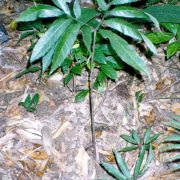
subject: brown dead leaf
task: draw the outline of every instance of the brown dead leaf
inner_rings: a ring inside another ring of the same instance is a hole
[[[39,177],[43,177],[44,176],[44,172],[42,171],[37,171],[36,175]]]
[[[15,119],[21,119],[21,115],[20,111],[19,106],[17,103],[13,103],[15,104],[10,105],[7,109],[5,114],[9,117]]]
[[[95,132],[96,138],[99,138],[102,134],[102,130],[96,130]]]
[[[172,112],[176,114],[176,115],[180,115],[180,103],[177,103],[173,104],[171,108]]]
[[[29,152],[30,155],[29,156],[35,160],[44,160],[48,159],[48,155],[45,151],[41,150],[36,151],[31,153],[31,152],[32,151],[28,150],[26,151],[27,155]]]
[[[8,89],[11,91],[23,90],[27,84],[28,82],[29,81],[25,78],[20,78],[18,79],[9,81],[7,87],[8,85]]]
[[[163,90],[163,88],[164,88],[172,83],[172,79],[169,77],[164,77],[163,79],[159,80],[156,84],[156,90]]]
[[[144,116],[144,118],[147,124],[151,124],[154,123],[155,119],[155,113],[153,109],[149,111],[148,115]]]
[[[115,158],[113,154],[108,155],[106,157],[107,161],[111,163],[115,163]]]

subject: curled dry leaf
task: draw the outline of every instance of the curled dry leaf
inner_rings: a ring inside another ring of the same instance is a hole
[[[176,115],[180,115],[180,103],[177,103],[173,104],[171,108],[172,112],[176,114]]]

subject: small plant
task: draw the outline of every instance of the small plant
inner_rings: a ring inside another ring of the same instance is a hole
[[[146,25],[148,23],[154,24],[156,30],[160,30],[158,21],[148,13],[140,9],[128,5],[139,0],[127,0],[123,1],[111,0],[113,1],[98,0],[94,1],[95,8],[88,8],[81,5],[79,0],[77,0],[70,2],[59,0],[52,0],[52,5],[42,4],[38,4],[25,10],[17,19],[17,23],[26,23],[32,25],[31,30],[25,30],[20,39],[22,39],[30,35],[32,36],[32,46],[28,49],[31,51],[30,64],[41,62],[41,69],[43,74],[46,70],[50,75],[53,73],[59,68],[64,75],[64,84],[67,85],[72,80],[74,76],[80,76],[83,70],[87,70],[91,74],[92,69],[96,69],[97,75],[96,79],[92,86],[95,89],[102,91],[103,88],[108,79],[117,80],[117,71],[131,67],[138,71],[136,72],[150,76],[147,66],[130,43],[136,41],[144,44],[153,54],[157,53],[155,47],[142,30],[143,29],[142,22]],[[82,91],[80,95],[88,95],[86,89]],[[40,22],[42,28],[39,28],[39,23],[37,27],[36,21]],[[136,21],[137,19],[142,20],[144,21]],[[90,78],[91,82],[95,80]]]
[[[130,135],[121,135],[120,137],[124,139],[126,141],[131,144],[132,144],[134,145],[130,146],[120,149],[119,152],[126,152],[136,150],[141,147],[144,146],[146,150],[149,150],[150,147],[153,142],[159,137],[161,133],[158,133],[151,136],[150,128],[148,128],[144,134],[144,136],[142,140],[135,130],[132,130],[132,131]]]
[[[180,122],[176,120],[172,119],[166,124],[170,127],[174,129],[172,129],[172,133],[173,134],[169,135],[163,139],[162,143],[164,144],[162,148],[160,148],[160,152],[163,153],[168,153],[166,152],[170,153],[170,157],[165,160],[166,163],[171,163],[176,162],[178,163],[180,160],[180,152],[179,154],[180,148]],[[180,164],[175,164],[173,169],[170,170],[174,171],[180,171]],[[171,155],[172,152],[177,152],[177,154],[175,155]],[[179,118],[180,120],[180,117]]]
[[[34,112],[36,110],[39,100],[39,94],[37,93],[32,97],[29,95],[26,97],[24,102],[20,102],[19,105],[24,107],[28,112]]]
[[[138,177],[142,176],[148,168],[150,163],[154,157],[153,150],[152,151],[152,146],[150,145],[147,158],[145,156],[146,149],[145,146],[142,146],[138,155],[138,158],[136,162],[133,174],[131,176],[131,170],[129,169],[127,164],[123,159],[120,153],[114,151],[115,161],[116,159],[116,164],[118,168],[115,168],[112,164],[104,162],[101,162],[100,164],[106,172],[116,179],[119,180],[134,180],[138,179]]]
[[[150,163],[154,157],[154,155],[152,146],[152,142],[153,142],[159,137],[160,133],[151,136],[150,129],[149,127],[146,131],[142,140],[135,130],[132,130],[131,135],[121,135],[122,138],[129,143],[133,144],[134,145],[130,146],[120,149],[119,152],[126,152],[135,150],[139,149],[139,152],[137,160],[135,164],[135,166],[134,171],[132,175],[130,173],[131,171],[129,170],[127,165],[125,161],[122,159],[121,154],[115,151],[114,150],[114,154],[117,166],[118,166],[118,169],[113,166],[112,164],[104,162],[100,163],[101,166],[112,176],[116,179],[119,180],[134,180],[138,179],[138,177],[142,176],[148,168]],[[146,155],[147,153],[147,157]]]

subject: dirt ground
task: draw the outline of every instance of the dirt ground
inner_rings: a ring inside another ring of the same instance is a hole
[[[28,74],[16,79],[15,75],[26,67],[28,56],[26,50],[29,43],[28,40],[23,40],[20,44],[16,44],[20,33],[9,28],[10,21],[17,16],[20,10],[14,9],[14,6],[7,7],[5,3],[1,8],[2,15],[0,20],[3,21],[8,32],[12,39],[8,42],[0,46],[0,179],[5,180],[30,180],[28,179],[36,180],[40,179],[47,180],[77,180],[112,179],[102,169],[99,165],[100,161],[113,161],[112,156],[112,148],[117,150],[127,145],[120,137],[121,134],[128,134],[132,129],[136,129],[142,136],[147,126],[151,128],[153,133],[161,132],[166,133],[166,128],[164,124],[177,110],[176,106],[179,102],[180,95],[179,91],[180,87],[180,63],[177,55],[168,61],[165,60],[164,47],[162,46],[158,48],[158,56],[149,59],[144,58],[148,65],[152,76],[152,80],[145,79],[143,81],[131,76],[127,73],[122,71],[118,74],[119,77],[117,82],[109,82],[108,87],[105,92],[101,94],[94,91],[93,96],[94,102],[95,122],[97,147],[99,158],[98,162],[94,162],[91,138],[91,131],[89,111],[89,103],[88,99],[80,103],[74,103],[74,94],[71,83],[68,88],[63,86],[63,75],[59,72],[55,73],[52,77],[46,78],[38,79],[38,74]],[[141,179],[144,180],[157,180],[161,179],[174,180],[178,179],[178,174],[168,175],[163,173],[171,167],[162,163],[163,159],[158,153],[158,149],[155,149],[156,156],[149,169]],[[33,94],[38,92],[40,95],[40,100],[36,111],[32,113],[28,112],[22,107],[18,105],[28,94]],[[85,71],[83,76],[75,78],[75,85],[76,89],[80,89],[88,85]],[[131,169],[137,157],[137,152],[122,154],[128,164]],[[135,92],[140,90],[146,95],[140,106],[137,110],[135,99]],[[156,146],[162,140],[161,135],[156,143]]]

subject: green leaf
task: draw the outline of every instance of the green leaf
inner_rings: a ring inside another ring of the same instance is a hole
[[[62,70],[62,71],[64,74],[68,72],[69,68],[71,65],[73,61],[72,59],[68,58],[66,58],[64,62],[63,62],[61,66]]]
[[[97,47],[95,48],[94,59],[95,61],[101,64],[106,64],[106,58],[102,50]]]
[[[62,15],[63,13],[63,12],[56,8],[56,7],[48,5],[40,4],[29,8],[20,14],[20,16],[15,20],[18,22],[24,22],[33,21],[39,18],[44,18],[57,17]]]
[[[132,151],[138,149],[138,146],[128,146],[130,147],[126,147],[119,150],[119,152],[127,152]]]
[[[121,139],[122,138],[126,141],[133,144],[138,145],[138,142],[130,136],[128,135],[120,135]]]
[[[19,105],[24,107],[27,108],[30,106],[31,102],[31,96],[29,94],[25,99],[25,101],[24,102],[20,102]]]
[[[33,62],[45,55],[55,44],[59,38],[67,28],[72,22],[72,20],[70,19],[66,19],[62,18],[64,19],[58,19],[52,24],[48,30],[39,40],[35,46],[32,53],[30,61]]]
[[[156,48],[152,42],[151,42],[149,38],[142,33],[141,34],[141,35],[145,43],[149,49],[153,54],[157,55],[157,52]]]
[[[179,24],[169,23],[161,23],[161,27],[162,26],[175,35],[177,34],[179,26]]]
[[[29,36],[34,34],[36,32],[34,31],[29,31],[25,32],[21,33],[21,34],[17,43],[18,43],[22,40]]]
[[[108,15],[113,16],[128,18],[138,18],[148,20],[149,18],[144,12],[138,9],[130,7],[122,6],[120,7],[116,7],[110,11],[109,11]]]
[[[146,3],[148,6],[161,1],[162,0],[147,0]]]
[[[167,123],[167,125],[180,131],[180,122],[179,122],[175,120],[171,119],[170,122]]]
[[[36,107],[39,101],[39,94],[37,93],[32,97],[31,104],[32,106]]]
[[[57,68],[61,66],[65,59],[68,55],[76,39],[80,29],[81,25],[80,23],[71,23],[71,24],[66,30],[58,41],[55,51],[52,61],[52,64],[50,74],[52,74]]]
[[[145,9],[145,11],[152,15],[153,16],[160,22],[165,22],[176,23],[180,23],[180,17],[179,19],[180,10],[180,6],[173,5],[167,4],[162,4],[164,5],[159,5],[151,6]]]
[[[75,74],[76,75],[81,75],[81,74],[83,67],[82,65],[78,64],[77,64],[71,68],[71,73]]]
[[[147,144],[150,138],[151,129],[149,128],[147,128],[144,135],[144,141],[143,139],[145,145],[146,144]]]
[[[159,24],[157,20],[153,16],[148,13],[138,9],[131,7],[125,6],[121,6],[123,7],[117,7],[111,10],[107,15],[114,16],[122,17],[127,18],[129,18],[142,19],[146,21],[150,21],[154,23],[155,27],[159,30],[160,30]]]
[[[87,23],[94,18],[100,14],[94,9],[86,8],[82,8],[81,11],[81,15],[79,19],[77,20],[83,24],[83,25]]]
[[[145,14],[147,15],[150,21],[154,23],[155,27],[160,31],[161,31],[159,23],[155,17],[154,17],[150,14],[146,12]]]
[[[127,165],[120,154],[121,153],[119,153],[115,151],[114,152],[115,158],[118,166],[121,170],[124,175],[129,179],[131,178],[130,172],[127,166]]]
[[[79,0],[75,0],[74,3],[73,10],[74,14],[77,19],[81,16],[81,9]]]
[[[172,33],[160,32],[151,32],[146,34],[147,38],[151,39],[149,40],[151,41],[155,44],[158,44],[166,42],[170,40],[173,36],[173,34]]]
[[[132,130],[132,136],[135,141],[139,144],[140,144],[140,140],[141,140],[139,136],[135,130]]]
[[[83,41],[88,51],[91,52],[92,37],[92,28],[88,26],[83,26],[81,30],[83,39]]]
[[[141,176],[146,172],[149,167],[150,164],[154,157],[154,153],[152,147],[152,145],[150,145],[149,152],[148,153],[148,157],[146,162],[144,166],[139,175]]]
[[[127,180],[127,178],[117,169],[112,165],[108,163],[104,162],[101,162],[100,164],[110,175],[114,177],[118,180]]]
[[[83,101],[86,97],[88,95],[89,91],[88,89],[83,89],[85,90],[81,90],[75,97],[75,102],[79,102]]]
[[[106,0],[96,0],[97,3],[100,10],[105,11],[107,11],[109,7],[109,5],[104,1]]]
[[[176,172],[180,170],[180,165],[178,163],[176,166],[171,169],[170,168],[170,172]]]
[[[110,67],[112,66],[105,64],[104,66],[103,63],[100,67],[103,73],[107,75],[105,76],[107,76],[111,79],[116,80],[117,78],[117,74],[115,70],[114,71],[113,67]]]
[[[97,80],[99,84],[105,83],[104,82],[106,78],[106,75],[101,71],[98,73]]]
[[[146,74],[149,75],[146,64],[144,62],[139,56],[135,50],[135,49],[130,46],[126,41],[111,31],[107,30],[100,30],[101,35],[105,38],[108,38],[110,42],[112,47],[117,54],[121,59],[123,61],[129,65],[137,70]]]
[[[169,151],[180,150],[180,144],[171,144],[173,145],[169,145],[160,149],[160,152],[165,152]]]
[[[110,3],[113,5],[117,5],[126,4],[139,1],[140,0],[114,0]]]
[[[55,5],[61,9],[68,15],[70,15],[70,11],[67,4],[66,5],[66,0],[52,0]]]
[[[50,65],[52,60],[52,57],[54,53],[54,48],[56,47],[52,47],[50,51],[42,58],[42,72],[44,73]]]
[[[144,93],[143,95],[142,91],[137,91],[135,94],[136,100],[138,104],[141,103],[144,97]]]
[[[167,57],[168,59],[174,55],[179,51],[180,51],[180,41],[176,41],[168,45],[166,51],[167,49]]]
[[[137,40],[141,40],[142,39],[140,34],[139,31],[138,31],[136,26],[131,23],[128,22],[124,20],[116,18],[112,18],[114,19],[109,19],[104,21],[105,25],[106,26],[107,26],[116,30],[124,34]]]
[[[141,150],[138,156],[138,159],[135,166],[134,172],[134,176],[137,177],[139,176],[141,169],[142,164],[144,157],[145,153],[145,149],[146,149],[144,145],[141,147]]]
[[[176,134],[172,135],[171,135],[165,138],[162,142],[180,142],[180,135]]]
[[[178,161],[180,160],[180,155],[179,154],[174,156],[173,156],[166,159],[165,162],[169,162]]]
[[[71,81],[73,77],[73,73],[69,73],[64,79],[64,85],[66,85]]]
[[[16,75],[16,78],[18,78],[28,73],[33,73],[38,71],[42,69],[41,68],[37,66],[31,66],[29,67]]]
[[[107,56],[106,59],[106,63],[111,66],[115,69],[120,70],[124,69],[124,63],[121,61],[120,61],[118,57],[116,58],[115,58],[111,56]]]
[[[158,133],[154,135],[147,140],[146,144],[153,143],[156,139],[157,141],[157,139],[161,134],[162,133]]]

